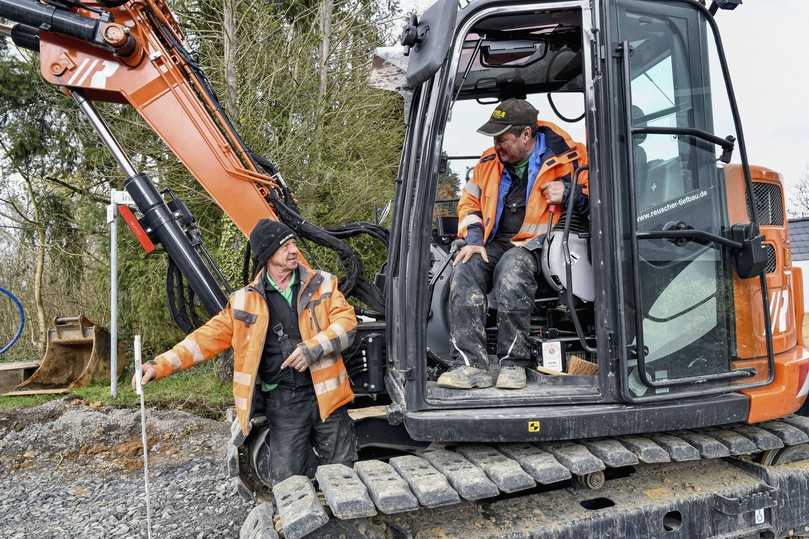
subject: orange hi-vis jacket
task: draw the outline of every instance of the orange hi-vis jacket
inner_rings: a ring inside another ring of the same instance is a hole
[[[267,271],[262,270],[253,282],[232,294],[225,308],[169,351],[160,355],[152,361],[158,379],[208,360],[232,346],[234,354],[234,368],[233,391],[237,415],[243,434],[248,435],[253,393],[257,382],[257,373],[270,320],[269,305],[256,287]],[[336,277],[325,272],[309,270],[301,265],[299,269],[300,283],[297,296],[299,330],[307,358],[311,360],[309,370],[318,402],[321,420],[325,420],[333,411],[354,400],[354,396],[341,354],[353,341],[357,321],[354,310],[338,289]]]
[[[548,228],[548,205],[541,188],[549,182],[558,181],[571,182],[576,169],[587,164],[587,152],[584,145],[573,141],[569,134],[551,122],[539,121],[539,133],[545,134],[545,146],[551,155],[545,158],[538,172],[527,200],[524,220],[521,228],[510,240],[515,245],[520,246],[546,233]],[[504,166],[493,147],[485,151],[476,165],[472,176],[465,186],[458,204],[458,236],[466,239],[469,226],[476,224],[483,227],[483,245],[486,244],[496,224],[500,190],[500,184],[504,171]],[[588,176],[586,171],[579,175],[579,189],[582,194],[589,195]],[[562,211],[557,211],[552,216],[552,227],[559,221]]]

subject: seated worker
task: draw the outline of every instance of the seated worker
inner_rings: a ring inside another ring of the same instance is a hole
[[[463,389],[491,387],[493,381],[488,368],[485,326],[487,315],[487,291],[494,289],[497,299],[497,355],[501,364],[495,387],[503,389],[520,389],[526,386],[526,368],[530,362],[529,328],[536,290],[539,255],[547,232],[559,221],[561,212],[549,208],[553,205],[566,207],[570,183],[577,167],[587,164],[586,149],[553,123],[537,121],[538,112],[528,101],[509,98],[497,106],[488,121],[477,132],[494,138],[494,146],[483,153],[463,191],[458,206],[459,236],[467,241],[456,257],[450,287],[450,337],[460,365],[442,374],[436,383],[442,387]],[[586,174],[582,173],[575,203],[576,212],[587,212],[589,208]]]
[[[233,391],[238,421],[244,434],[248,434],[255,393],[261,392],[269,425],[270,480],[275,484],[293,475],[305,475],[314,446],[321,464],[341,463],[351,467],[357,456],[355,431],[345,406],[355,399],[341,355],[352,343],[357,322],[354,310],[338,289],[336,277],[324,272],[309,270],[299,264],[299,253],[293,231],[286,224],[262,218],[251,232],[249,241],[258,273],[250,284],[231,295],[226,308],[188,336],[171,350],[144,365],[142,383],[162,378],[211,358],[232,346],[234,353]]]

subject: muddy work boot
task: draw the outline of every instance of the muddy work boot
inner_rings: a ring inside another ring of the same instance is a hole
[[[497,377],[496,386],[499,389],[521,389],[525,388],[527,384],[525,368],[511,365],[506,365],[501,368]]]
[[[441,387],[453,389],[463,389],[484,388],[491,387],[493,383],[492,377],[487,370],[469,366],[461,366],[448,371],[440,375],[437,381],[437,385]]]

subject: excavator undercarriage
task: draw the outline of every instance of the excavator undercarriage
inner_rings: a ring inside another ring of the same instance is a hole
[[[306,477],[296,475],[270,489],[263,440],[268,434],[259,418],[246,442],[235,422],[228,455],[228,469],[240,493],[249,498],[257,494],[259,502],[274,498],[285,537],[299,537],[317,531],[325,537],[335,530],[325,526],[331,517],[341,520],[360,537],[373,537],[366,529],[375,527],[409,536],[442,532],[453,536],[464,527],[474,529],[477,536],[584,537],[755,537],[782,536],[809,532],[809,418],[795,415],[756,425],[730,425],[726,427],[552,443],[524,444],[433,444],[409,455],[359,461],[353,469],[340,465],[319,466],[314,474],[317,487]]]

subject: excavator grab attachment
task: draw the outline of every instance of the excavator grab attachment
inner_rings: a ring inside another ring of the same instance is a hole
[[[94,381],[109,379],[110,373],[110,336],[107,329],[93,323],[82,315],[74,317],[55,317],[52,327],[48,329],[46,351],[35,372],[5,396],[66,392],[72,388],[86,386]],[[121,361],[118,365],[118,376],[122,373],[125,362]]]

